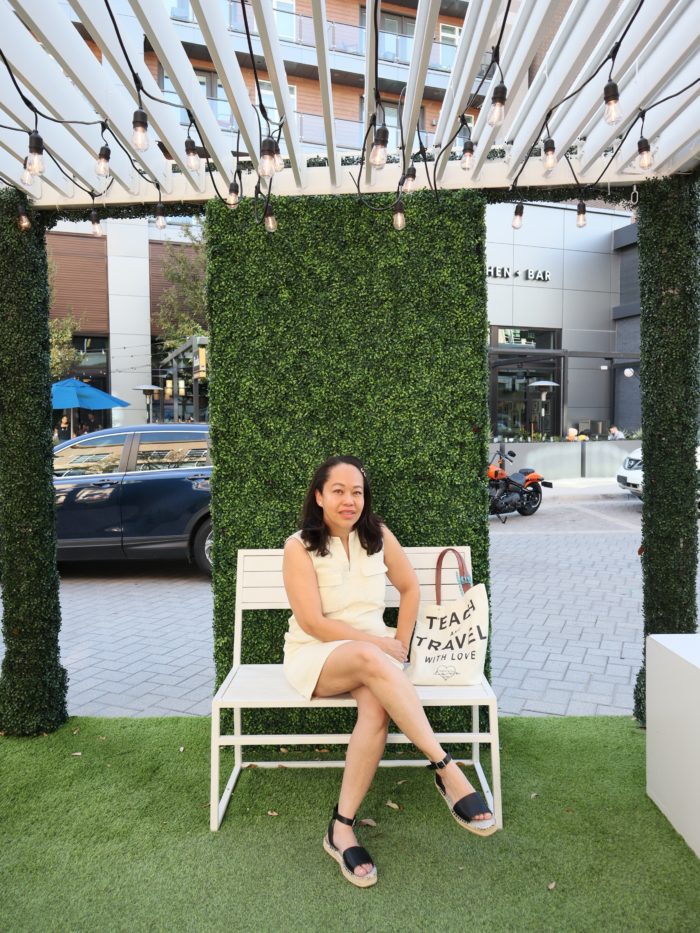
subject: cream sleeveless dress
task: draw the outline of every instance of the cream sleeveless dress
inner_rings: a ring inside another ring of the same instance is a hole
[[[314,552],[308,551],[317,575],[323,615],[346,623],[361,631],[380,637],[395,637],[395,629],[385,626],[383,619],[385,604],[386,572],[383,550],[369,556],[361,544],[358,534],[354,530],[349,537],[349,560],[340,538],[332,537],[329,541],[329,554],[323,557]],[[348,640],[322,642],[305,632],[292,614],[290,618],[284,646],[284,672],[291,685],[307,699],[311,698],[322,669],[329,655],[339,646],[347,644]],[[301,540],[301,531],[292,536]],[[397,660],[393,662],[403,668]]]

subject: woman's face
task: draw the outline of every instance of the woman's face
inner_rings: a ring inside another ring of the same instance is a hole
[[[348,534],[360,518],[364,507],[364,477],[358,468],[349,464],[338,464],[330,470],[322,491],[315,491],[316,501],[323,511],[324,520],[333,535],[340,537]]]
[[[63,427],[67,427],[68,425],[68,420],[67,416],[63,416],[61,420],[61,426]]]

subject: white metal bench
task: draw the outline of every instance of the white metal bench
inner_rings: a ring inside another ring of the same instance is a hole
[[[266,746],[348,744],[350,734],[243,734],[242,729],[242,710],[260,708],[318,708],[356,706],[355,701],[349,694],[328,698],[314,698],[308,701],[287,682],[281,664],[241,664],[242,629],[244,612],[252,610],[290,609],[282,578],[282,549],[238,550],[234,637],[233,666],[212,700],[210,829],[216,831],[220,826],[236,782],[245,763],[242,749],[248,746]],[[472,731],[437,733],[438,741],[471,744],[471,759],[456,759],[465,764],[474,766],[483,792],[500,828],[502,821],[497,699],[485,677],[478,686],[432,686],[416,687],[423,705],[442,707],[459,706],[471,708]],[[436,559],[442,547],[405,548],[418,577],[423,601],[434,602],[434,576]],[[220,799],[220,753],[222,748],[234,746],[234,767]],[[480,760],[480,744],[490,744],[493,791],[489,785]],[[457,579],[448,580],[448,571],[443,570],[443,601],[455,600],[459,594]],[[285,757],[285,767],[316,767],[343,766],[345,761],[290,761]],[[234,731],[232,735],[221,735],[221,713],[223,709],[233,709]],[[425,760],[384,759],[380,764],[395,766],[427,765]],[[387,580],[386,607],[399,607],[399,594]],[[479,731],[479,706],[488,709],[488,731]],[[402,733],[388,733],[388,743],[404,743],[409,742]],[[280,761],[255,761],[255,767],[279,767]],[[461,546],[468,570],[471,575],[470,549]]]

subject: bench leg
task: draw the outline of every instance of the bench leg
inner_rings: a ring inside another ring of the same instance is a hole
[[[494,701],[489,707],[489,728],[491,735],[491,764],[494,806],[494,815],[496,819],[496,824],[499,829],[503,829],[500,763],[499,730],[497,705]]]
[[[219,799],[220,767],[220,747],[219,743],[220,731],[220,708],[212,708],[211,739],[210,812],[210,831],[217,831],[220,824],[218,811]]]

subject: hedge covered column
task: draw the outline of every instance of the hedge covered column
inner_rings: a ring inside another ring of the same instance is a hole
[[[391,213],[375,214],[348,196],[280,198],[274,202],[280,229],[273,236],[253,224],[249,203],[234,212],[215,201],[207,209],[208,295],[210,322],[210,413],[214,467],[213,483],[215,632],[216,679],[219,684],[231,666],[236,557],[238,548],[280,548],[297,526],[303,496],[315,467],[328,456],[349,452],[366,462],[376,508],[404,546],[470,544],[476,580],[488,582],[488,526],[485,476],[488,434],[487,310],[484,259],[485,222],[483,197],[477,192],[441,192],[439,206],[430,192],[412,195],[407,207],[407,229],[400,234],[392,229]],[[282,656],[283,617],[249,625],[244,661],[277,664]],[[326,731],[342,731],[335,711],[324,711]]]
[[[13,189],[0,192],[0,387],[0,564],[2,576],[3,630],[6,651],[0,673],[0,731],[10,735],[31,735],[55,729],[66,720],[67,673],[60,663],[58,638],[60,626],[59,583],[56,566],[50,396],[47,261],[42,215],[30,212],[32,229],[21,231],[18,224],[18,205],[25,202]]]
[[[641,367],[644,486],[642,533],[643,553],[644,635],[659,633],[690,633],[697,629],[696,583],[697,565],[696,446],[699,366],[698,357],[700,297],[698,233],[700,203],[697,185],[685,176],[675,176],[641,185],[639,208],[639,246],[641,306]],[[642,724],[646,719],[645,665],[639,673],[635,690],[635,715]]]

